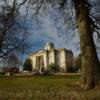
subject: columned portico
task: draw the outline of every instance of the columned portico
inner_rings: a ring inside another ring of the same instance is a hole
[[[36,56],[36,69],[40,71],[41,72],[44,67],[44,64],[43,55],[39,55],[41,56]]]

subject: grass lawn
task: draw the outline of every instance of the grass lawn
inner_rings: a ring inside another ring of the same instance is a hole
[[[100,88],[91,90],[92,91],[85,91],[81,89],[77,83],[79,82],[80,76],[78,75],[52,75],[42,76],[36,75],[34,76],[18,76],[4,77],[0,77],[0,100],[100,100]]]

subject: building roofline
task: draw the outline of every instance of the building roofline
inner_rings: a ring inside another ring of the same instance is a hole
[[[35,51],[29,54],[29,56],[30,56],[37,53],[42,53],[48,51],[48,52],[51,51],[57,51],[57,50],[59,51],[63,50],[67,52],[74,53],[70,50],[65,49],[67,48],[59,48],[57,49],[53,48],[55,49],[45,50],[44,49],[42,50]]]

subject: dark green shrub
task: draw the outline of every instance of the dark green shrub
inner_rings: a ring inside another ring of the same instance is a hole
[[[77,72],[75,73],[79,72],[80,68],[76,66],[74,66],[74,72]]]
[[[73,73],[74,73],[78,72],[79,68],[79,67],[67,66],[66,68],[66,72]]]
[[[4,72],[0,72],[0,75],[5,75],[5,73]]]
[[[72,73],[73,71],[73,67],[71,66],[67,66],[66,68],[66,72]]]
[[[32,63],[31,59],[26,59],[26,60],[23,66],[23,70],[31,72],[32,70]]]
[[[48,70],[52,72],[58,72],[59,70],[59,66],[56,64],[52,63],[48,66]]]
[[[45,68],[43,66],[41,69],[41,72],[44,72],[45,70]]]

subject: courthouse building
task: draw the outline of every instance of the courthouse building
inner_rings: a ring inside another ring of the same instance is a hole
[[[66,72],[66,67],[69,66],[70,67],[71,66],[72,68],[73,64],[73,54],[71,50],[66,50],[65,48],[61,48],[57,49],[55,48],[53,43],[49,41],[48,41],[45,46],[43,50],[41,50],[31,53],[28,58],[31,59],[32,63],[33,71],[36,70],[40,71],[41,73],[43,67],[46,71],[47,70],[49,65],[52,64],[57,64],[55,65],[59,66],[59,70],[65,72]]]

